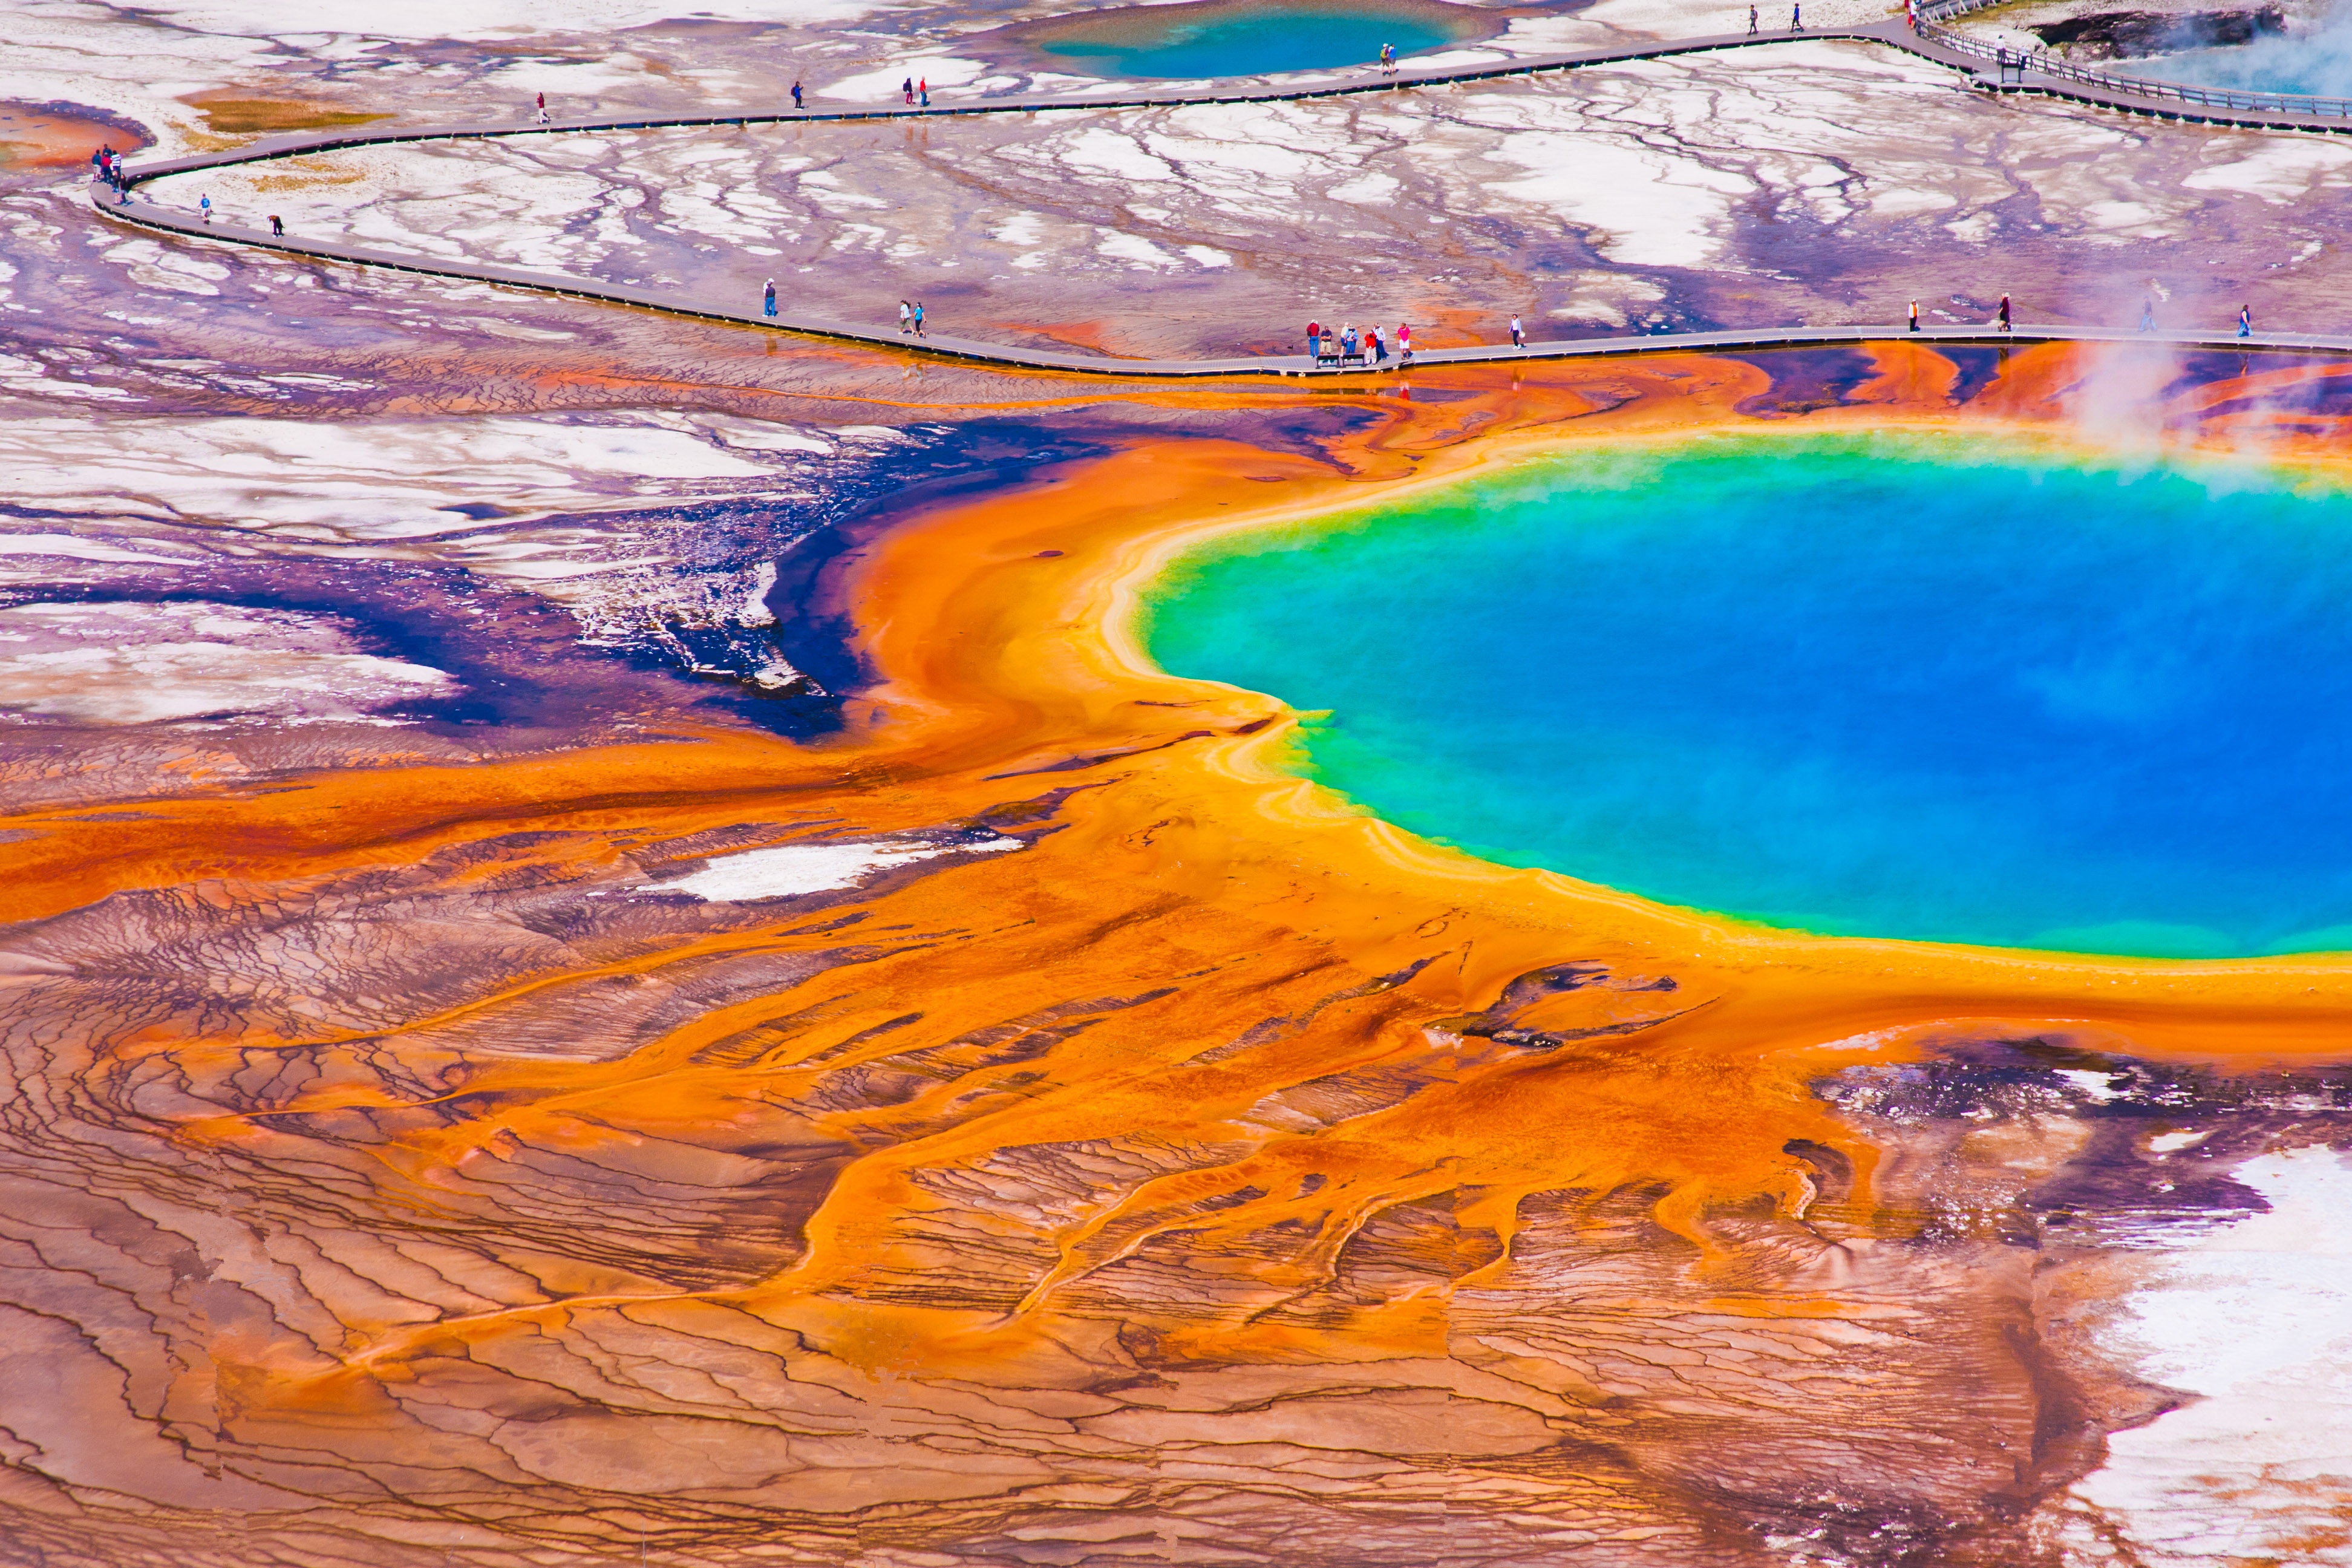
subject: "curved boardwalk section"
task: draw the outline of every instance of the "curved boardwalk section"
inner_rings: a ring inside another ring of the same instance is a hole
[[[1306,85],[1029,96],[910,107],[895,104],[725,114],[557,120],[546,124],[446,124],[267,138],[238,149],[144,163],[127,174],[131,186],[173,175],[351,148],[439,141],[665,129],[956,117],[1298,100],[1396,91],[1806,39],[1886,44],[1962,71],[1989,91],[2041,93],[2134,113],[2211,124],[2296,131],[2352,131],[2341,103],[2313,99],[2307,112],[2291,112],[2278,95],[2195,93],[2164,98],[2165,84],[2111,79],[2009,52],[1928,22],[1917,29],[1892,21],[1853,27],[1717,35]],[[772,317],[639,287],[411,254],[205,222],[152,205],[112,201],[101,195],[94,205],[109,219],[193,237],[257,247],[296,256],[504,286],[1013,369],[1128,378],[1384,374],[1406,368],[1401,362],[1343,369],[1319,368],[1303,353],[1190,361],[1128,360],[934,335],[914,340],[890,330],[788,312]],[[1676,350],[1712,351],[1844,344],[1910,335],[1898,326],[1857,324],[1593,338],[1419,352],[1413,364],[1597,357]],[[2021,325],[2006,335],[1988,326],[1927,328],[1917,338],[1948,342],[2137,342],[2211,349],[2352,352],[2352,335],[2156,333],[2080,327]]]

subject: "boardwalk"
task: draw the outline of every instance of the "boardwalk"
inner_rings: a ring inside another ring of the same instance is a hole
[[[1872,42],[1893,47],[1968,73],[1986,90],[2044,94],[2126,112],[2200,123],[2292,131],[2352,131],[2338,104],[2312,100],[2339,112],[2287,113],[2273,95],[2247,95],[2244,108],[2158,95],[2149,84],[2112,81],[2091,73],[1996,68],[1988,47],[1933,26],[1917,34],[1898,19],[1852,27],[1712,36],[1302,85],[1196,88],[998,98],[911,107],[895,104],[701,115],[556,120],[551,123],[427,125],[265,138],[235,150],[142,163],[129,172],[131,183],[341,149],[437,141],[687,128],[959,117],[1297,100],[1405,90],[1807,39]],[[101,194],[95,207],[110,220],[215,242],[247,245],[296,256],[492,284],[992,366],[1056,374],[1132,378],[1394,375],[1400,364],[1320,370],[1303,354],[1191,361],[1137,360],[1004,345],[936,335],[913,341],[892,329],[787,313],[773,317],[649,289],[267,232],[200,219],[146,204],[118,205]],[[1418,352],[1416,365],[1603,357],[1638,353],[1844,345],[1906,337],[1944,343],[2111,342],[2223,350],[2352,352],[2352,335],[2160,333],[2021,323],[2006,335],[1986,327],[1934,327],[1911,335],[1896,325],[1864,324],[1655,334]]]

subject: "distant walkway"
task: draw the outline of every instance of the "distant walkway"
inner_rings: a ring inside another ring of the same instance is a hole
[[[1381,365],[1319,369],[1304,353],[1202,360],[1146,360],[1022,347],[932,334],[918,339],[887,327],[841,322],[784,311],[777,316],[686,300],[675,293],[473,262],[457,262],[332,242],[273,237],[266,232],[166,213],[152,205],[100,205],[109,218],[196,238],[245,244],[297,256],[518,288],[731,325],[760,328],[998,367],[1113,378],[1177,378],[1393,376],[1405,368],[1393,357]],[[1546,360],[1603,358],[1675,351],[1706,351],[1840,345],[1901,340],[1948,344],[2015,345],[2048,342],[2141,343],[2215,350],[2352,352],[2352,335],[2258,334],[2242,339],[2227,332],[2139,332],[2119,329],[2021,324],[2006,335],[1989,326],[1937,326],[1912,334],[1898,325],[1859,324],[1825,327],[1768,328],[1537,342],[1517,349],[1506,344],[1415,352],[1413,367]]]
[[[1881,43],[1970,74],[1980,89],[2038,93],[2173,121],[2292,131],[2352,132],[2351,104],[2181,89],[2108,78],[2011,53],[1929,22],[1918,31],[1893,19],[1864,26],[1630,42],[1611,47],[1292,86],[1221,87],[995,98],[914,107],[896,104],[493,124],[429,125],[268,137],[230,151],[143,162],[127,172],[131,186],[173,175],[363,146],[639,130],[914,119],[1302,100],[1387,92],[1796,41],[1840,40]],[[92,201],[101,216],[148,228],[314,258],[500,285],[966,362],[1045,372],[1131,378],[1395,374],[1401,363],[1319,369],[1304,353],[1196,361],[1134,360],[990,343],[935,335],[917,339],[885,327],[721,307],[643,288],[393,251],[199,220],[148,204],[118,205],[105,186]],[[1911,337],[1932,342],[2136,342],[2219,349],[2352,351],[2352,336],[2173,333],[2021,324],[2009,335],[1977,327],[1930,327],[1916,334],[1881,325],[1670,333],[1417,352],[1416,365],[1609,356],[1645,353],[1842,344]],[[2307,101],[2312,111],[2299,114],[2275,107],[2283,101]],[[2206,100],[2235,97],[2244,108]]]

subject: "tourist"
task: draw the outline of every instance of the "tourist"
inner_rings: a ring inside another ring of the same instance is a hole
[[[2246,338],[2251,336],[2251,307],[2242,303],[2237,317],[2237,337]]]
[[[772,277],[765,281],[762,301],[764,317],[774,318],[777,314],[775,280]]]
[[[2005,294],[2000,299],[1997,316],[1999,331],[2003,333],[2010,333],[2012,324],[2011,297]]]
[[[919,339],[925,335],[925,326],[926,313],[924,304],[919,300],[913,303],[912,322],[914,334]]]
[[[1801,0],[1792,3],[1790,28],[1791,32],[1801,31]]]
[[[1351,323],[1343,326],[1341,336],[1342,361],[1351,359],[1361,361],[1361,342],[1360,335]]]
[[[796,111],[803,108],[803,84],[796,79],[792,87],[792,95]]]
[[[210,200],[208,194],[200,197],[199,205],[203,222],[208,225],[212,222],[213,205]]]
[[[919,84],[918,89],[920,107],[929,108],[928,81],[926,77]]]
[[[910,302],[902,298],[898,304],[898,312],[899,331],[903,335],[911,331],[913,310]]]
[[[285,233],[284,224],[281,217],[277,215],[271,215],[268,219],[271,233],[273,237],[283,237]]]
[[[1409,324],[1401,323],[1397,331],[1396,338],[1399,353],[1401,366],[1411,366],[1412,356],[1412,348],[1411,331]]]
[[[1516,348],[1524,346],[1524,332],[1520,317],[1515,313],[1510,319],[1508,328],[1512,345]]]
[[[1310,360],[1320,358],[1322,330],[1318,321],[1310,319],[1307,331],[1307,335]]]
[[[1759,30],[1759,23],[1758,8],[1751,5],[1749,17],[1748,36],[1757,36]]]
[[[1916,299],[1910,301],[1908,310],[1908,331],[1913,333],[1920,331],[1920,322],[1918,303]]]
[[[2153,296],[2144,297],[2143,306],[2138,330],[2143,332],[2153,332],[2156,329],[2156,323]]]
[[[1385,363],[1387,356],[1386,348],[1376,324],[1369,328],[1369,343],[1372,363],[1376,365]]]
[[[536,97],[536,116],[538,124],[546,125],[551,123],[551,118],[547,108],[544,91],[540,91]]]
[[[914,88],[913,79],[909,78],[902,81],[902,93],[905,104],[911,107],[914,102]]]

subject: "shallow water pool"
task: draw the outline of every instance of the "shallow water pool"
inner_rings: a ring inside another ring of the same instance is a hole
[[[1433,49],[1483,29],[1474,11],[1443,5],[1378,0],[1207,0],[1202,3],[1119,8],[1073,19],[1035,36],[1035,47],[1068,68],[1104,77],[1181,79],[1268,74],[1373,63],[1382,45],[1393,45],[1401,56]]]
[[[1184,556],[1156,585],[1143,616],[1148,647],[1167,669],[1268,692],[1307,713],[1302,769],[1401,826],[1507,864],[1544,867],[1667,902],[1811,931],[2157,956],[2210,957],[2352,947],[2352,496],[2273,468],[2126,465],[2055,450],[1993,452],[1983,440],[1713,437],[1654,448],[1569,451],[1318,525],[1234,536]]]

